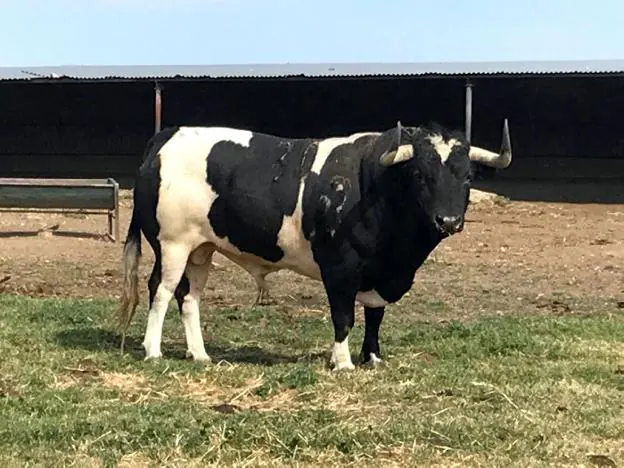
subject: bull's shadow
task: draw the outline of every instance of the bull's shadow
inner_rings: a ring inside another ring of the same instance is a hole
[[[206,350],[213,362],[225,361],[232,363],[242,363],[269,366],[280,364],[295,363],[300,361],[325,357],[325,353],[304,353],[293,355],[286,355],[265,350],[257,346],[244,346],[234,347],[216,343],[208,339],[205,343]],[[110,330],[96,327],[80,327],[66,329],[56,334],[55,338],[56,344],[64,348],[103,352],[119,355],[120,351],[120,335]],[[141,345],[142,337],[126,335],[124,353],[129,355],[134,359],[141,361],[144,357],[144,351]],[[165,357],[184,360],[186,351],[184,340],[173,343],[163,341],[162,349]]]

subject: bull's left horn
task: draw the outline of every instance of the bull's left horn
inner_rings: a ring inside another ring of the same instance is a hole
[[[504,119],[504,123],[501,148],[500,153],[496,153],[476,146],[471,146],[469,156],[471,160],[488,166],[500,169],[506,168],[510,165],[512,158],[512,154],[508,119]]]
[[[380,161],[381,165],[387,167],[410,159],[414,157],[413,147],[411,144],[407,144],[401,145],[402,126],[400,121],[397,121],[397,142],[398,148],[395,150],[386,152],[380,157]]]

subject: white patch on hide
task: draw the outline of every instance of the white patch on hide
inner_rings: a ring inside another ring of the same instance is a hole
[[[460,145],[460,143],[455,139],[451,139],[447,142],[445,142],[441,135],[436,134],[427,138],[432,144],[437,153],[441,161],[444,165],[452,151],[453,147]]]
[[[321,274],[318,264],[314,260],[310,243],[304,236],[302,227],[303,209],[303,195],[305,184],[303,180],[300,183],[297,201],[294,212],[291,216],[284,216],[281,227],[278,233],[277,245],[284,251],[284,256],[277,265],[283,268],[288,268],[312,279],[321,280]]]

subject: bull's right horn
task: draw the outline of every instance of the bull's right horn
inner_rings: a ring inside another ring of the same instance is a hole
[[[502,169],[506,168],[510,165],[512,158],[512,154],[510,137],[508,119],[504,119],[504,124],[501,148],[500,153],[496,153],[476,146],[471,146],[469,156],[471,161],[495,168]]]

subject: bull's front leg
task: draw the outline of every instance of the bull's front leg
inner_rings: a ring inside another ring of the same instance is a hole
[[[354,315],[356,288],[351,288],[345,285],[338,284],[328,288],[326,287],[334,331],[334,342],[331,359],[331,363],[334,371],[351,370],[355,368],[351,358],[348,342],[348,336],[350,331],[354,325]]]
[[[361,364],[369,365],[374,367],[382,363],[379,341],[379,331],[385,312],[385,307],[364,307],[365,327],[365,334],[360,355]]]
[[[319,264],[321,276],[329,304],[334,331],[334,341],[331,359],[334,371],[353,370],[355,367],[352,361],[348,341],[349,334],[354,325],[355,319],[355,306],[357,294],[361,280],[361,268],[359,256],[354,250],[349,248],[337,238],[333,238],[321,243],[322,247],[315,252],[315,257],[319,259]]]

